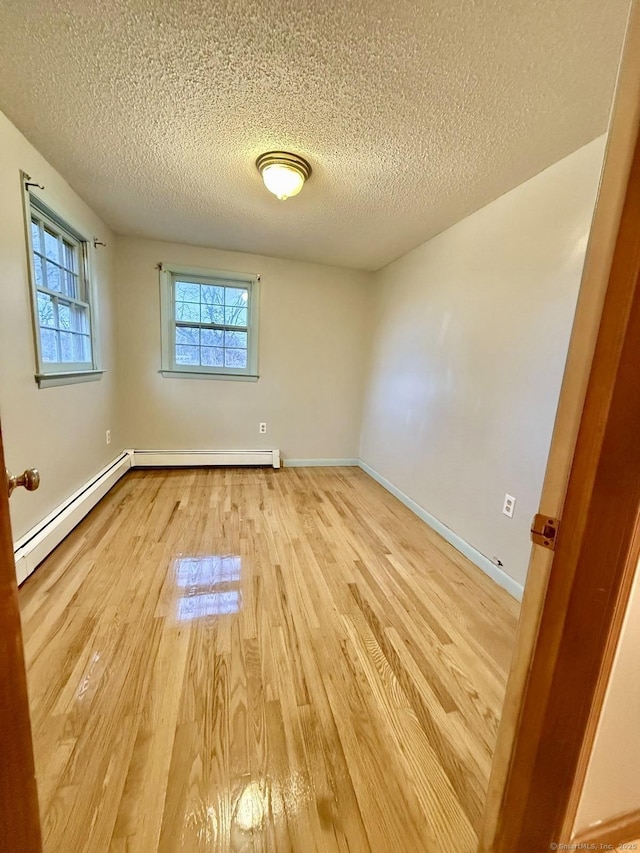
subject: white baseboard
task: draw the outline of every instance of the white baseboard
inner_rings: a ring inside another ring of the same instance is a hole
[[[253,451],[182,451],[126,450],[23,536],[13,544],[18,584],[22,583],[130,468],[137,467],[185,467],[267,465],[279,468],[281,463],[279,450]],[[506,573],[362,460],[354,459],[309,458],[284,460],[285,467],[359,467],[386,489],[516,599],[522,600],[523,587]]]
[[[454,547],[510,594],[518,600],[522,600],[523,594],[523,586],[493,563],[484,555],[460,537],[444,524],[433,516],[425,509],[363,461],[359,460],[359,467],[399,500]]]
[[[197,467],[220,466],[271,466],[275,468],[280,468],[280,451],[275,449],[267,450],[141,450],[135,449],[133,459],[133,467]]]
[[[358,467],[360,463],[358,459],[352,458],[335,459],[325,458],[293,459],[286,458],[282,461],[283,467]]]
[[[130,451],[124,451],[90,480],[23,536],[14,543],[14,555],[18,583],[22,583],[46,557],[132,466],[132,455]]]
[[[137,467],[186,467],[266,465],[280,468],[280,450],[248,451],[213,451],[191,450],[183,451],[125,450],[115,459],[23,536],[14,543],[14,555],[18,584],[22,583],[130,468]]]

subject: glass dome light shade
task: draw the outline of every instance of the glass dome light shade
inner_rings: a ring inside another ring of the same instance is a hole
[[[311,168],[307,161],[297,155],[286,152],[268,152],[257,158],[256,165],[263,179],[266,188],[280,200],[284,200],[298,194],[311,172]]]
[[[302,188],[305,179],[302,174],[290,166],[278,164],[274,164],[265,167],[262,172],[263,181],[268,190],[278,197],[278,199],[283,200],[298,194]]]

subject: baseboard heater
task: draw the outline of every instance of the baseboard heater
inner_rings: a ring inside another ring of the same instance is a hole
[[[275,468],[280,468],[280,450],[240,450],[234,451],[212,450],[134,450],[132,467],[197,467],[246,466],[269,466]]]
[[[18,584],[22,583],[48,555],[74,528],[130,468],[148,467],[269,466],[280,469],[280,450],[250,450],[228,451],[204,450],[126,450],[22,537],[14,543],[14,555]]]
[[[48,555],[71,531],[106,494],[132,465],[133,454],[129,451],[125,451],[80,488],[14,544],[14,555],[18,584],[22,583]]]

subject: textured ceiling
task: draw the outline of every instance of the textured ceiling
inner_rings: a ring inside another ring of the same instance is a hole
[[[594,138],[605,130],[629,0],[296,0],[1,0],[0,5],[0,107],[116,232],[370,269],[378,268]],[[314,172],[300,196],[282,203],[265,191],[254,165],[257,154],[276,148],[292,150],[308,158]]]

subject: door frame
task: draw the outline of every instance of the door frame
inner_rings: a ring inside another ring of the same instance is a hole
[[[556,551],[533,547],[488,793],[480,845],[482,853],[511,853],[515,850],[549,850],[551,845],[571,842],[579,799],[640,549],[638,514],[640,506],[640,444],[636,439],[640,413],[640,387],[634,370],[640,351],[640,0],[633,0],[612,110],[608,141],[539,512],[561,519]]]

